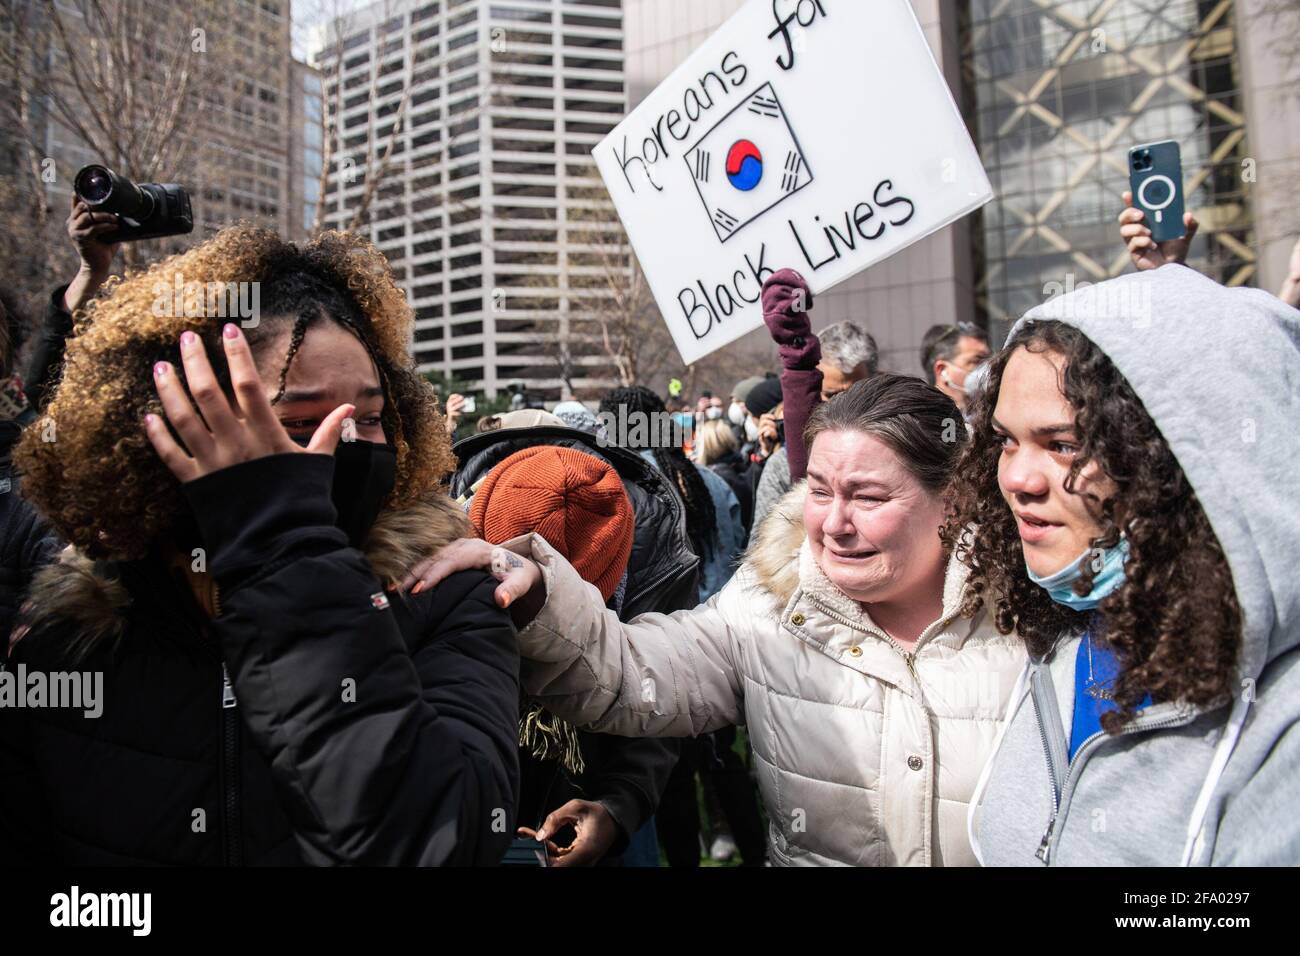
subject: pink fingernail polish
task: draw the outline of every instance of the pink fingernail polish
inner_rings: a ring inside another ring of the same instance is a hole
[[[184,347],[189,347],[194,343],[197,337],[193,332],[188,330],[183,332],[180,338],[181,345]]]
[[[223,333],[226,339],[237,339],[240,333],[238,327],[232,323],[227,323],[223,328]]]
[[[166,375],[169,369],[169,364],[163,360],[154,365],[154,373],[156,377],[162,377]]]

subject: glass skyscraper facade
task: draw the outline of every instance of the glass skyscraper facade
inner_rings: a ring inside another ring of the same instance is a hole
[[[953,5],[961,18],[963,83],[967,115],[997,197],[982,212],[976,232],[976,303],[996,332],[1059,289],[1116,276],[1133,268],[1118,235],[1119,196],[1128,186],[1127,153],[1133,145],[1175,139],[1181,147],[1187,208],[1197,214],[1202,227],[1189,264],[1228,285],[1254,284],[1257,269],[1249,186],[1254,174],[1247,152],[1234,0],[973,0]]]

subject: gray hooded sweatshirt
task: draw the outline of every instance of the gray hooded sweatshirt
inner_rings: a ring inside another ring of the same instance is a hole
[[[1228,560],[1244,619],[1238,689],[1230,703],[1200,710],[1174,702],[1150,705],[1118,735],[1095,734],[1068,760],[1078,635],[1063,635],[1044,660],[1030,660],[1010,703],[1002,740],[985,769],[970,817],[972,842],[985,865],[1267,865],[1300,863],[1300,525],[1300,313],[1263,291],[1227,288],[1183,266],[1169,265],[1078,290],[1035,309],[1022,320],[1055,319],[1075,326],[1110,357],[1143,402],[1193,486]]]

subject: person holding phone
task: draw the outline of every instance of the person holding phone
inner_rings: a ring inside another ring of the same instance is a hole
[[[694,606],[696,559],[687,546],[680,502],[666,479],[639,455],[613,446],[603,447],[595,436],[553,427],[496,431],[461,443],[455,448],[462,462],[451,482],[451,492],[467,511],[479,537],[496,544],[535,531],[560,551],[620,616]],[[678,756],[678,743],[581,732],[528,698],[521,702],[520,755],[521,786],[513,857],[533,864],[532,854],[517,851],[535,847],[538,830],[552,834],[547,846],[554,866],[620,865],[634,835],[653,817]],[[571,828],[573,839],[556,842],[556,835]]]
[[[1199,225],[1194,216],[1184,211],[1185,205],[1180,146],[1176,141],[1167,140],[1133,147],[1128,154],[1130,189],[1123,194],[1126,209],[1120,214],[1121,235],[1127,242],[1130,254],[1139,270],[1155,268],[1167,262],[1184,263]]]
[[[1199,228],[1199,222],[1191,212],[1184,213],[1185,236],[1158,243],[1154,238],[1144,211],[1134,207],[1132,193],[1126,190],[1121,197],[1126,207],[1119,215],[1120,235],[1125,242],[1133,262],[1138,270],[1143,271],[1157,268],[1169,262],[1185,264],[1191,243]],[[1292,308],[1300,309],[1300,239],[1292,248],[1285,278],[1276,296]]]
[[[1199,220],[1189,211],[1182,216],[1184,234],[1180,237],[1158,242],[1154,237],[1145,212],[1134,205],[1132,192],[1125,190],[1122,194],[1125,209],[1119,214],[1120,236],[1125,242],[1134,265],[1140,271],[1155,269],[1167,263],[1185,264],[1193,240],[1199,229]]]

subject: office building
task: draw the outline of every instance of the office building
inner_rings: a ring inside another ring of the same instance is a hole
[[[421,369],[438,372],[459,387],[491,396],[518,384],[545,400],[592,395],[614,384],[608,359],[591,337],[588,317],[602,306],[608,273],[601,252],[619,231],[589,152],[625,113],[621,14],[619,0],[382,0],[325,25],[312,58],[324,78],[328,180],[323,199],[326,224],[366,232],[387,255],[417,314],[413,351]]]

